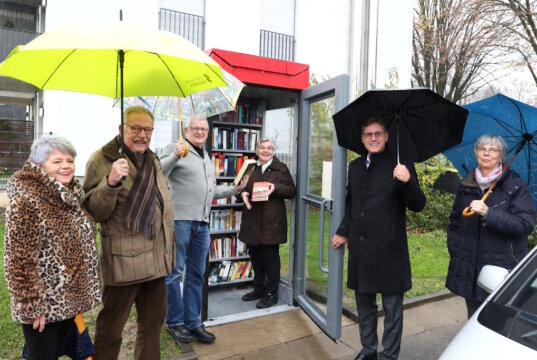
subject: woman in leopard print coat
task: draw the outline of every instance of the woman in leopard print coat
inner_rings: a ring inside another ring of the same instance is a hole
[[[22,325],[30,360],[35,357],[51,359],[57,358],[77,314],[91,310],[100,302],[100,289],[95,222],[86,210],[81,207],[84,193],[80,184],[74,176],[76,150],[65,138],[49,135],[34,142],[29,159],[19,171],[15,172],[8,184],[7,191],[10,201],[6,214],[4,249],[5,277],[11,298],[11,317]]]

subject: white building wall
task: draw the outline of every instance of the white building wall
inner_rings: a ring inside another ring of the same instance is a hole
[[[262,30],[266,30],[292,36],[294,35],[295,28],[295,4],[296,0],[261,0],[261,12],[260,25]]]
[[[204,16],[204,0],[159,0],[159,8],[162,8],[181,12],[199,16]]]
[[[261,9],[261,0],[206,0],[206,38],[205,45],[206,49],[216,48],[226,50],[256,55],[259,53],[259,40]]]
[[[350,73],[349,64],[350,16],[350,8],[351,0],[336,0],[332,1],[318,0],[297,0],[296,62],[310,64],[310,74],[314,74],[319,81],[326,76],[332,78],[338,75]]]

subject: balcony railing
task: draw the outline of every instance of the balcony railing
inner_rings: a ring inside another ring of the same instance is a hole
[[[22,30],[18,30],[6,28],[0,28],[0,62],[4,60],[14,48],[18,45],[25,44],[37,37],[39,33]]]
[[[204,24],[203,17],[191,14],[161,8],[159,11],[159,29],[171,32],[179,35],[187,39],[201,49],[204,50]]]
[[[294,37],[290,35],[287,35],[280,33],[273,32],[265,30],[260,30],[260,48],[259,55],[262,56],[276,59],[290,61],[294,61]]]

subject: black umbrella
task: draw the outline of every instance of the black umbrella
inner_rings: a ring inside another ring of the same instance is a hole
[[[389,133],[388,146],[389,150],[398,154],[398,162],[400,157],[408,161],[421,162],[460,143],[462,138],[468,111],[426,88],[416,88],[405,90],[370,90],[332,116],[333,117],[339,145],[363,155],[367,155],[367,151],[361,141],[362,126],[371,118],[377,117],[383,120]]]

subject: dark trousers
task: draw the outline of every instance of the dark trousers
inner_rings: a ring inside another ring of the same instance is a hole
[[[45,325],[43,332],[33,329],[33,324],[22,324],[23,333],[27,350],[27,360],[47,360],[58,359],[60,350],[62,350],[69,333],[73,325],[74,317],[69,319],[57,322],[49,323]]]
[[[472,316],[482,304],[483,302],[478,301],[471,299],[465,299],[466,306],[467,310],[467,316],[469,320]]]
[[[403,327],[403,293],[399,294],[382,294],[382,303],[385,315],[384,320],[384,330],[382,340],[382,351],[379,355],[379,359],[397,359],[399,354]],[[378,311],[378,306],[376,300],[376,294],[367,294],[355,292],[356,298],[360,336],[360,340],[363,347],[362,352],[365,355],[371,355],[377,352],[378,345],[377,326],[378,319],[377,315]]]
[[[248,246],[249,253],[254,272],[254,283],[255,291],[265,295],[269,293],[276,295],[278,291],[280,279],[280,266],[279,245],[260,245],[258,246]]]
[[[96,323],[95,339],[96,360],[117,359],[120,351],[122,340],[122,331],[131,311],[132,305],[135,304],[137,315],[137,331],[134,352],[134,359],[160,359],[160,338],[161,330],[166,314],[166,292],[165,277],[127,286],[104,286],[102,295],[103,309],[99,312]]]

